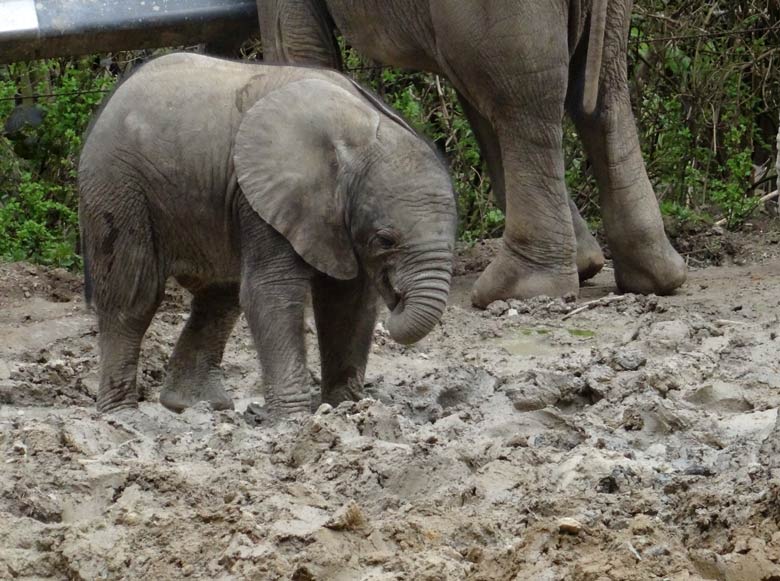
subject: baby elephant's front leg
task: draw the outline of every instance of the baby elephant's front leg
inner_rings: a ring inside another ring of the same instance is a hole
[[[344,401],[357,400],[363,398],[364,376],[375,326],[377,296],[368,278],[363,275],[353,280],[342,281],[323,276],[315,277],[312,282],[312,298],[320,348],[322,379],[322,402],[335,406]]]
[[[268,256],[246,257],[242,274],[240,301],[252,334],[262,370],[266,410],[272,418],[286,417],[296,413],[311,412],[311,379],[306,366],[306,355],[304,335],[304,305],[309,286],[309,269],[291,248],[285,248],[280,252],[274,252],[270,260]]]

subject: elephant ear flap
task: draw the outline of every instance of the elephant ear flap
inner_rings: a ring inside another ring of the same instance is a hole
[[[377,114],[363,102],[343,89],[323,80],[304,80],[287,85],[258,100],[243,116],[235,139],[233,157],[238,183],[251,208],[265,221],[285,237],[300,256],[315,269],[337,279],[351,279],[358,275],[358,266],[347,223],[345,181],[351,161],[357,158],[356,150],[367,146],[375,139],[379,119]]]

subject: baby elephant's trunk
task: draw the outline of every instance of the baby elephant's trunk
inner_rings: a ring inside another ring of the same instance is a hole
[[[391,314],[388,324],[388,330],[393,339],[399,343],[406,345],[414,343],[422,339],[433,329],[440,319],[445,309],[450,288],[452,268],[452,256],[450,252],[432,252],[405,268],[403,273],[399,278],[401,289],[401,299]]]

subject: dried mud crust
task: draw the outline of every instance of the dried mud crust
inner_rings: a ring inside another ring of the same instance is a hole
[[[229,342],[224,365],[226,386],[237,401],[238,412],[213,412],[202,405],[175,416],[156,403],[165,363],[186,317],[187,294],[172,287],[145,340],[138,379],[147,396],[140,413],[103,417],[94,411],[97,365],[95,325],[80,296],[79,278],[27,265],[0,265],[0,579],[194,578],[209,579],[435,580],[556,579],[592,580],[705,579],[772,581],[780,578],[780,338],[780,263],[765,259],[750,265],[694,270],[687,285],[673,297],[607,296],[614,286],[609,271],[584,288],[579,302],[545,299],[494,303],[485,313],[469,308],[468,292],[476,273],[458,277],[443,323],[424,341],[411,349],[395,345],[379,325],[368,371],[368,399],[279,424],[254,426],[241,411],[254,402],[262,403],[254,351],[243,320]],[[314,334],[308,330],[310,364],[315,376],[318,365]]]

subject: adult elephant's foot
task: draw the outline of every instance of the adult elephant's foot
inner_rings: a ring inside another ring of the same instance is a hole
[[[476,282],[471,295],[472,304],[478,308],[485,308],[491,303],[497,300],[516,299],[525,299],[543,295],[553,297],[561,297],[572,293],[576,295],[579,289],[578,274],[573,259],[569,267],[562,266],[557,268],[530,263],[511,253],[503,244],[501,249],[496,257],[482,274]]]
[[[613,251],[613,259],[617,286],[621,291],[643,294],[653,294],[663,295],[671,293],[685,282],[687,277],[687,267],[682,257],[676,251],[664,236],[662,239],[653,243],[643,244],[635,242],[629,245],[623,250]]]
[[[580,283],[593,277],[601,271],[605,263],[605,259],[599,244],[590,232],[586,231],[583,233],[577,232],[577,254],[576,263]]]
[[[569,205],[572,217],[572,222],[577,242],[577,252],[576,263],[580,282],[590,279],[603,269],[605,261],[600,245],[590,231],[587,223],[582,217],[573,201],[569,198]]]
[[[201,401],[207,401],[214,410],[233,410],[234,406],[232,399],[222,387],[217,376],[220,371],[214,370],[206,380],[195,378],[188,380],[180,377],[176,382],[168,381],[160,394],[160,403],[169,410],[179,413]]]

